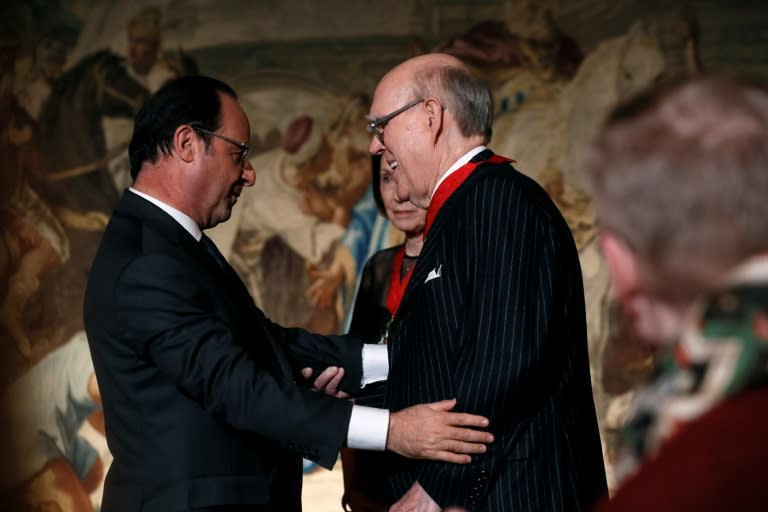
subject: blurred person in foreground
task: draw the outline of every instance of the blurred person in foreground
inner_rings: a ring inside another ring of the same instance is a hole
[[[659,364],[653,379],[638,392],[625,427],[626,451],[616,466],[621,483],[612,499],[596,507],[600,511],[764,510],[768,499],[768,443],[764,440],[768,427],[768,168],[768,90],[726,77],[703,76],[656,87],[626,102],[613,112],[593,147],[591,157],[595,202],[601,227],[600,246],[608,266],[616,296],[640,336],[658,344]]]
[[[419,510],[436,511],[451,505],[490,512],[517,510],[580,510],[592,505],[607,489],[589,373],[583,284],[577,250],[569,227],[548,195],[538,184],[512,167],[509,159],[494,154],[484,146],[490,140],[493,108],[490,92],[457,58],[443,54],[429,54],[409,59],[386,74],[377,85],[368,117],[371,140],[369,151],[397,164],[392,173],[397,197],[426,211],[423,246],[409,283],[395,305],[388,338],[390,367],[383,404],[394,411],[421,402],[456,396],[461,410],[487,416],[496,441],[465,466],[407,460],[396,456],[386,470],[394,501],[391,512]]]
[[[482,452],[492,437],[486,432],[456,426],[485,427],[486,418],[449,412],[456,402],[448,400],[395,412],[361,406],[299,385],[315,371],[315,386],[331,395],[358,391],[361,386],[386,376],[386,350],[382,367],[360,341],[350,337],[315,335],[299,329],[286,329],[270,321],[255,305],[244,284],[203,231],[228,219],[243,188],[254,184],[256,172],[248,160],[250,124],[232,89],[221,81],[201,76],[188,76],[171,81],[149,98],[137,115],[129,151],[134,185],[124,194],[105,231],[89,277],[85,300],[85,327],[103,402],[107,442],[114,458],[106,478],[102,506],[104,512],[122,511],[229,510],[296,512],[301,511],[302,457],[331,469],[342,446],[395,451],[403,455],[466,463],[471,453]]]

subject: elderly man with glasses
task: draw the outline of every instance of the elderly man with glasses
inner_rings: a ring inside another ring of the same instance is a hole
[[[387,472],[394,512],[409,510],[438,511],[453,505],[473,511],[584,510],[606,493],[606,481],[590,381],[582,279],[576,247],[565,220],[542,188],[512,167],[510,160],[494,154],[485,147],[491,135],[492,105],[490,93],[459,60],[447,55],[431,54],[408,60],[385,75],[376,88],[369,116],[370,152],[391,159],[397,196],[427,210],[424,247],[389,327],[390,370],[383,405],[395,411],[421,402],[456,397],[458,409],[488,417],[495,442],[465,466],[395,457]]]

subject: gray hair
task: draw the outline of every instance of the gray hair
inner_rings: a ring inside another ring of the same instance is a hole
[[[465,67],[445,65],[439,65],[417,73],[414,78],[414,97],[426,99],[430,97],[438,98],[446,109],[451,112],[463,136],[469,137],[481,134],[487,143],[492,135],[493,109],[493,103],[490,89],[487,85],[475,77]]]
[[[652,292],[668,300],[684,304],[714,287],[724,273],[744,259],[768,249],[768,91],[757,85],[727,77],[710,75],[693,78],[656,87],[624,103],[613,112],[592,148],[590,158],[595,203],[601,228],[621,238],[637,254],[646,284]]]

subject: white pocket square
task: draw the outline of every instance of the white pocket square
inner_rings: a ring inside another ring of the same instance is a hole
[[[439,266],[430,271],[424,282],[428,282],[431,280],[441,277],[441,269],[442,265],[439,265]]]

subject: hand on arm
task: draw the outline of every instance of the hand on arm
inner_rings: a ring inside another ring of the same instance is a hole
[[[350,395],[338,389],[340,383],[344,376],[344,369],[339,367],[332,366],[325,369],[315,380],[313,384],[314,389],[328,395],[343,399],[349,397]],[[313,369],[309,367],[301,369],[302,374],[307,381],[312,377]]]
[[[416,405],[390,414],[389,430],[387,440],[387,449],[409,458],[430,459],[465,465],[471,461],[470,454],[480,454],[486,451],[486,444],[493,442],[492,434],[474,429],[473,427],[488,427],[488,419],[477,415],[450,412],[456,404],[456,399],[451,399],[433,403]]]

